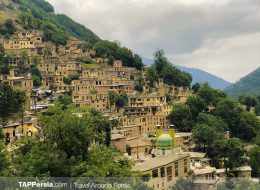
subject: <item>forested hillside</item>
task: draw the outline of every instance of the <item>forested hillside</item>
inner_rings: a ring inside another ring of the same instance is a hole
[[[5,0],[1,5],[1,10],[4,10],[5,19],[9,18],[14,19],[17,23],[19,25],[26,29],[45,29],[45,33],[47,33],[46,38],[51,35],[54,35],[57,39],[52,41],[59,44],[64,44],[69,36],[73,36],[77,38],[82,40],[86,40],[91,42],[95,42],[99,40],[98,36],[84,26],[74,21],[65,15],[61,14],[55,14],[53,6],[47,2],[43,0]]]
[[[241,95],[244,94],[253,95],[257,96],[260,95],[260,66],[259,68],[252,72],[246,76],[240,79],[239,81],[232,85],[226,88],[225,92],[230,96],[237,98]]]

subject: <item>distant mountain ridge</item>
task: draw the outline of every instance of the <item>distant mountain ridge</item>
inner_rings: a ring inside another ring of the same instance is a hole
[[[260,67],[258,67],[258,68],[244,77],[242,78],[237,82],[231,85],[225,89],[225,92],[230,96],[237,98],[241,95],[244,94],[259,96],[260,94]]]
[[[213,88],[220,89],[222,90],[228,87],[231,83],[221,78],[209,73],[199,69],[194,68],[190,68],[177,65],[173,65],[175,66],[182,71],[186,72],[192,75],[193,78],[192,83],[193,84],[198,82],[199,83],[206,83],[206,82],[210,84]],[[143,62],[148,66],[149,66],[153,63],[153,59],[150,59],[143,57]]]

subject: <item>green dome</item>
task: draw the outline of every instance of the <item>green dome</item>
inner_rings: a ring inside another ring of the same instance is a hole
[[[171,149],[172,147],[172,139],[170,135],[166,134],[163,134],[159,136],[157,140],[157,148],[160,149]]]

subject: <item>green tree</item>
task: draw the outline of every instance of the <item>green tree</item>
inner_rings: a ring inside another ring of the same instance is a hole
[[[2,43],[0,43],[0,74],[9,74],[10,67],[7,61],[7,60],[9,56],[7,55],[6,57],[5,52],[5,51],[4,47]]]
[[[228,180],[217,185],[217,190],[258,190],[259,188],[259,184],[258,184],[254,182],[250,179],[236,180],[235,178],[234,180],[226,179]]]
[[[172,65],[168,65],[164,67],[160,74],[160,78],[163,78],[165,83],[169,85],[181,86],[188,87],[190,86],[190,82],[192,81],[192,78],[190,74],[183,72],[182,72],[178,69]]]
[[[193,93],[197,93],[197,92],[200,88],[201,87],[200,83],[196,83],[192,85],[192,87]]]
[[[119,47],[116,52],[115,54],[115,58],[118,60],[122,60],[123,64],[125,65],[123,66],[134,67],[134,59],[133,54],[131,50],[125,47]]]
[[[5,51],[4,47],[2,43],[0,43],[0,62],[2,62],[5,55]]]
[[[229,129],[227,123],[222,119],[213,115],[204,113],[200,113],[197,118],[197,124],[205,124],[213,128],[217,131],[220,132],[224,132],[228,130]]]
[[[213,89],[206,83],[207,84],[203,84],[199,89],[197,93],[201,98],[203,98],[207,105],[213,104],[215,101],[215,96],[214,89]]]
[[[119,95],[114,92],[110,92],[109,95],[109,99],[110,105],[116,104],[114,105],[118,108],[121,108],[127,105],[128,101],[128,97],[126,93],[121,94]]]
[[[110,134],[110,126],[108,121],[99,114],[90,110],[80,110],[80,114],[82,114],[79,118],[74,109],[69,108],[65,110],[62,110],[62,105],[56,104],[48,109],[46,115],[39,117],[39,124],[43,129],[44,133],[48,139],[52,144],[56,144],[57,148],[66,154],[67,159],[74,157],[84,161],[88,158],[88,149],[91,143],[95,142],[98,143],[103,144],[107,143],[108,144],[106,136],[109,135],[108,130]]]
[[[135,85],[135,90],[141,93],[143,92],[143,86],[141,81],[137,81],[139,82]]]
[[[109,92],[109,99],[110,105],[113,105],[114,104],[116,100],[117,94],[113,92]]]
[[[260,131],[260,122],[255,115],[255,114],[243,111],[238,115],[238,124],[235,133],[236,136],[242,139],[247,141],[251,141],[252,139],[256,137],[258,131]]]
[[[149,85],[152,87],[154,87],[156,82],[159,80],[159,76],[156,69],[155,65],[152,65],[152,66],[148,68],[147,73],[147,78],[149,82]]]
[[[33,82],[33,86],[36,87],[42,86],[41,85],[41,78],[37,76],[32,76]]]
[[[172,190],[195,190],[195,187],[194,182],[192,178],[191,179],[187,179],[181,178],[179,180],[178,178],[175,184],[171,189]]]
[[[43,38],[44,41],[51,41],[58,47],[60,45],[66,45],[68,40],[67,32],[59,28],[54,24],[50,22],[46,21],[44,21],[40,26],[40,28],[43,32],[44,33]]]
[[[260,147],[258,146],[254,146],[253,148],[249,150],[249,165],[251,166],[252,170],[252,176],[257,177],[259,177],[260,175],[260,164],[259,160],[260,156]]]
[[[8,117],[13,115],[13,114],[17,113],[22,110],[23,105],[25,102],[25,93],[18,90],[15,90],[10,86],[4,83],[0,83],[0,117],[5,121]]]
[[[190,74],[181,71],[172,65],[164,55],[164,51],[159,49],[154,54],[154,64],[151,65],[150,70],[148,70],[148,80],[151,79],[150,83],[153,84],[156,80],[157,79],[158,81],[156,74],[158,74],[158,78],[162,78],[166,84],[170,85],[181,86],[189,87],[192,80],[192,78]]]
[[[159,73],[160,76],[161,72],[163,69],[164,68],[169,65],[168,59],[164,56],[164,51],[161,49],[157,49],[159,50],[155,51],[154,56],[154,64],[158,73]]]
[[[256,137],[255,136],[254,143],[259,146],[260,146],[260,133],[259,131]]]
[[[168,118],[172,124],[173,123],[179,131],[184,131],[186,132],[191,131],[192,127],[193,129],[194,123],[192,119],[192,116],[190,108],[186,105],[176,105],[171,112],[168,117]]]
[[[58,98],[59,103],[63,106],[62,107],[63,110],[68,108],[69,105],[73,103],[72,97],[70,95],[64,94],[66,95],[60,95]]]
[[[212,129],[204,127],[204,129],[208,131],[203,133],[202,129],[197,129],[201,131],[199,136],[198,137],[200,141],[203,140],[202,143],[206,142],[210,142],[212,144],[208,144],[206,148],[207,154],[210,159],[212,164],[216,167],[219,167],[219,163],[223,161],[225,169],[228,177],[233,177],[235,172],[234,169],[243,166],[246,162],[246,157],[245,159],[246,153],[243,143],[238,139],[236,138],[225,139],[222,134],[214,132],[211,136],[212,139],[209,139],[210,134],[209,134]],[[200,136],[204,133],[206,137]]]
[[[251,141],[254,137],[255,138],[260,128],[259,120],[256,118],[255,114],[246,112],[240,107],[239,106],[237,102],[231,99],[228,98],[224,99],[218,103],[214,112],[215,115],[222,118],[228,125],[232,135],[247,141]]]
[[[134,54],[133,58],[134,60],[134,67],[138,70],[142,70],[142,69],[144,66],[142,59],[138,54]]]
[[[34,76],[39,76],[37,77],[41,78],[41,74],[39,69],[35,66],[33,66],[32,68],[31,66],[30,73]]]
[[[209,126],[205,124],[198,124],[200,125],[196,125],[193,130],[192,130],[196,145],[199,150],[203,150],[203,152],[205,152],[209,155],[210,155],[215,141],[218,139],[222,138],[223,140],[224,136],[224,135],[218,132],[217,131],[217,130],[212,127]]]
[[[79,75],[77,74],[73,75],[69,75],[68,77],[64,77],[63,80],[63,81],[65,84],[69,84],[70,85],[73,80],[79,80]]]
[[[121,108],[127,105],[128,101],[128,97],[126,93],[122,93],[124,94],[120,94],[119,97],[118,95],[115,101],[115,104],[117,108]]]
[[[259,117],[260,113],[260,103],[258,103],[255,107],[255,111],[256,115],[258,115]]]
[[[120,156],[118,152],[116,152],[110,148],[104,146],[100,146],[94,145],[96,146],[91,146],[89,153],[88,159],[86,161],[75,166],[72,171],[73,176],[94,177],[116,177],[116,176],[120,177],[125,176],[123,177],[131,176],[131,166],[129,162],[128,161],[124,161]],[[110,159],[113,158],[117,158],[118,160],[114,159]]]
[[[223,144],[221,150],[220,157],[222,157],[226,171],[226,172],[228,176],[232,176],[234,169],[243,166],[246,162],[245,156],[246,150],[245,152],[244,146],[239,139],[235,138],[231,138],[223,141]]]
[[[54,12],[54,9],[52,5],[46,1],[40,0],[29,0],[31,4],[32,3],[33,3],[42,9],[46,12]]]
[[[109,65],[113,65],[113,64],[115,60],[115,58],[111,55],[109,56],[108,57],[108,63]]]
[[[18,70],[20,71],[18,71],[20,75],[26,75],[28,70],[29,70],[28,65],[29,61],[28,63],[28,55],[26,51],[22,51],[19,56],[18,66]]]
[[[114,56],[115,55],[117,50],[119,47],[117,43],[108,41],[109,40],[104,40],[96,42],[93,48],[95,51],[96,49],[96,55],[102,57],[106,57],[110,55]]]
[[[186,103],[190,108],[192,116],[192,119],[195,120],[196,120],[196,119],[200,112],[203,112],[206,108],[207,106],[204,100],[199,96],[192,96],[187,99]]]
[[[42,142],[38,142],[32,139],[25,139],[20,142],[20,148],[16,149],[12,154],[11,158],[12,164],[11,170],[14,176],[25,176],[46,177],[50,176],[53,177],[70,176],[69,169],[71,164],[66,158],[65,154],[59,150],[52,144],[46,141]],[[66,167],[63,166],[66,165]]]
[[[237,102],[231,99],[227,98],[222,100],[216,105],[216,108],[214,112],[214,116],[215,115],[221,118],[227,123],[232,134],[237,134],[237,126],[238,114],[242,111],[238,106]]]
[[[6,34],[13,35],[15,33],[16,29],[14,23],[12,19],[7,19],[4,23],[5,31],[6,29]]]
[[[248,110],[249,112],[251,107],[255,107],[257,103],[257,101],[256,97],[249,95],[240,95],[238,99],[240,103],[246,105],[247,112]]]
[[[135,54],[129,49],[125,47],[119,47],[119,45],[115,53],[111,55],[113,55],[117,60],[122,60],[124,66],[129,67],[133,67],[139,70],[141,70],[143,67],[142,59],[139,55]]]
[[[85,53],[87,50],[92,50],[94,46],[93,44],[89,42],[85,42],[81,47]]]
[[[4,175],[6,172],[7,167],[6,167],[8,164],[8,160],[6,156],[7,154],[7,152],[2,142],[0,140],[0,175],[3,176],[4,176]]]
[[[40,62],[40,60],[36,57],[34,57],[32,61],[32,64],[30,66],[30,70],[29,70],[32,76],[33,81],[33,85],[36,87],[38,87],[42,84],[41,83],[42,78],[40,70],[38,69],[38,65]]]
[[[57,90],[57,86],[52,84],[49,86],[49,90]]]

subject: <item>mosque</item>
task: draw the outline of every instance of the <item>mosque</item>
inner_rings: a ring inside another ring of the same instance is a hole
[[[183,152],[181,148],[176,146],[176,141],[174,127],[173,125],[170,126],[169,133],[163,133],[158,124],[156,132],[156,139],[155,148],[152,149],[150,154],[144,157],[137,162],[133,168],[134,171],[150,177],[148,182],[147,182],[149,186],[153,187],[153,189],[160,190],[164,190],[169,189],[169,187],[174,185],[178,177],[186,177],[190,170],[190,157],[188,153]]]

